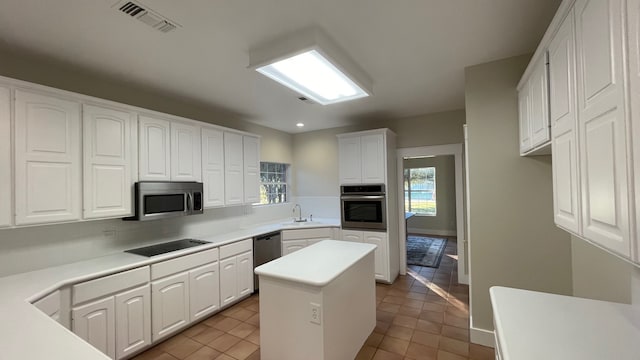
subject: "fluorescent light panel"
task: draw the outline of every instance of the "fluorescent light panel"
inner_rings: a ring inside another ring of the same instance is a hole
[[[286,86],[323,105],[331,104],[365,97],[370,95],[359,86],[327,59],[317,50],[313,49],[255,69],[259,72]]]

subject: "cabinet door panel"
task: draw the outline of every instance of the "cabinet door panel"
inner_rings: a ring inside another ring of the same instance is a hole
[[[243,190],[244,186],[243,169],[243,146],[242,135],[224,132],[224,148],[225,170],[225,205],[235,205],[243,203],[244,199],[244,195]]]
[[[232,257],[220,260],[220,294],[221,306],[225,306],[235,301],[238,297],[238,283],[237,279],[238,275],[236,257],[232,255]]]
[[[581,234],[580,193],[578,177],[577,114],[575,78],[576,74],[574,13],[572,9],[567,16],[551,43],[549,47],[549,67],[550,113],[553,137],[552,142],[554,201],[554,216],[556,224],[576,234]]]
[[[170,334],[183,327],[189,323],[189,304],[188,273],[184,272],[164,279],[152,282],[152,316],[153,342]]]
[[[170,143],[171,139],[170,134],[170,122],[141,115],[139,118],[139,180],[162,181],[168,181],[171,179],[170,158]]]
[[[241,297],[252,293],[253,291],[254,280],[253,273],[253,256],[251,251],[237,255],[237,264],[238,270],[237,274],[238,288],[238,296]]]
[[[381,134],[377,134],[373,135],[361,136],[362,166],[362,183],[372,183],[381,184],[385,183],[386,167],[385,168],[386,160],[384,136]]]
[[[207,208],[220,206],[224,206],[224,191],[225,187],[224,176],[224,151],[223,132],[215,129],[202,128],[202,165],[204,196],[204,207]]]
[[[379,280],[390,281],[390,277],[387,262],[388,257],[387,254],[387,237],[386,233],[364,232],[364,242],[367,243],[376,245],[377,247],[374,254],[375,260],[375,278]]]
[[[133,120],[131,114],[124,111],[89,105],[83,105],[84,183],[84,218],[94,218],[132,215],[132,188],[133,184],[132,171],[132,144],[131,129]]]
[[[183,123],[171,122],[171,180],[176,181],[201,181],[201,140],[200,127]]]
[[[243,155],[244,177],[244,203],[251,204],[260,202],[260,139],[248,136],[243,136]]]
[[[342,238],[344,241],[359,242],[363,242],[363,233],[362,231],[350,230],[342,230]]]
[[[524,153],[531,149],[530,124],[530,88],[528,84],[524,84],[524,86],[519,90],[518,95],[519,124],[520,144],[520,154]]]
[[[12,176],[11,155],[11,115],[10,90],[4,87],[0,87],[0,168],[5,170],[0,172],[0,227],[9,226],[12,222],[12,201],[11,194],[12,190],[11,183]]]
[[[299,250],[306,247],[307,245],[307,240],[301,239],[299,240],[283,240],[281,244],[282,248],[282,256],[284,256]]]
[[[122,293],[115,296],[116,327],[116,354],[118,359],[125,357],[145,347],[151,343],[151,317],[150,288],[148,284],[144,286]]]
[[[15,99],[15,163],[16,225],[74,220],[80,219],[80,198],[81,192],[80,169],[80,107],[78,103],[47,96],[16,90]]]
[[[578,0],[575,5],[577,46],[576,51],[578,74],[579,143],[581,158],[581,180],[583,227],[583,236],[624,256],[630,257],[629,211],[628,186],[626,160],[626,128],[623,79],[624,71],[622,43],[623,22],[622,17],[622,0]]]
[[[81,338],[111,358],[115,358],[115,318],[114,313],[115,309],[113,296],[85,305],[72,309],[72,331]]]
[[[534,72],[532,74],[530,80],[530,117],[531,142],[530,146],[533,148],[548,142],[550,138],[548,103],[548,88],[546,60],[546,56],[542,56],[536,63]]]
[[[204,317],[220,308],[220,296],[219,263],[215,262],[190,271],[189,273],[190,303],[190,319],[192,322]]]
[[[355,184],[362,183],[362,169],[361,160],[362,162],[361,152],[360,137],[354,137],[350,138],[339,138],[339,163],[340,185],[345,184]]]

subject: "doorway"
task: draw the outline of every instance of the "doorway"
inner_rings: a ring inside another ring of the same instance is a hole
[[[401,226],[399,226],[400,273],[404,275],[407,271],[407,230],[405,216],[405,189],[404,184],[406,175],[404,163],[406,159],[423,159],[453,156],[453,162],[455,201],[455,209],[450,217],[455,216],[455,234],[457,238],[458,274],[458,283],[469,284],[468,260],[466,255],[467,243],[464,218],[463,181],[463,148],[461,144],[444,145],[397,149],[398,176],[398,215]],[[425,185],[425,191],[413,196],[419,196],[426,201],[418,202],[419,211],[429,213],[437,213],[437,206],[434,197],[436,193],[429,193],[432,185]],[[424,160],[424,166],[419,165],[421,160],[416,160],[413,166],[422,169],[426,169],[429,162]],[[451,236],[451,232],[443,231],[442,235]],[[419,170],[427,173],[434,170]]]

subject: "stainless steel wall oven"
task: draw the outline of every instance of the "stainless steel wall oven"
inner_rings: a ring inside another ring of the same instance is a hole
[[[362,185],[345,185],[341,186],[341,224],[343,229],[368,230],[375,230],[382,231],[386,230],[387,225],[386,216],[386,197],[384,184],[364,184]]]

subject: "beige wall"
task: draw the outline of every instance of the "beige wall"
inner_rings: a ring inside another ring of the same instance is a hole
[[[397,134],[397,147],[400,148],[460,143],[464,141],[462,126],[465,120],[465,110],[452,111],[387,121],[374,121],[355,126],[316,131],[297,134],[293,135],[294,161],[294,193],[306,196],[339,196],[338,179],[338,144],[336,134],[380,128],[389,128]]]
[[[153,90],[141,85],[112,80],[108,75],[88,71],[72,66],[24,53],[17,54],[0,49],[0,75],[88,95],[171,114],[245,131],[251,132],[262,136],[262,159],[268,161],[292,163],[292,138],[290,134],[257,125],[243,120],[242,114],[234,114],[224,109],[212,107],[207,104],[195,102],[181,98],[167,90],[163,91]]]
[[[478,329],[493,330],[492,311],[488,290],[491,286],[500,285],[563,294],[572,294],[571,240],[569,235],[554,225],[552,207],[552,180],[550,156],[534,157],[519,157],[517,95],[516,86],[529,60],[528,56],[520,56],[470,67],[465,70],[465,97],[468,132],[470,225],[471,307],[472,327]]]
[[[585,241],[576,237],[572,237],[573,296],[624,303],[631,303],[631,297],[632,291],[631,280],[634,269],[633,265],[616,257]]]
[[[455,235],[456,227],[455,166],[455,159],[453,155],[446,155],[433,157],[412,159],[404,159],[404,168],[436,167],[436,193],[437,207],[436,216],[414,216],[407,221],[408,231],[426,234],[441,235]]]

